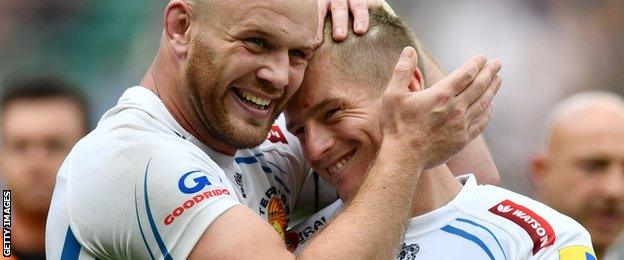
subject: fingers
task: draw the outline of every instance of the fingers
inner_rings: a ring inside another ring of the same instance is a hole
[[[386,90],[386,93],[406,93],[410,91],[408,87],[411,81],[413,74],[417,67],[417,57],[415,49],[411,47],[407,47],[403,49],[403,50],[398,62],[395,66],[392,77]]]
[[[475,78],[486,63],[487,59],[485,55],[480,54],[471,58],[458,69],[453,72],[444,79],[444,84],[441,84],[441,86],[448,86],[448,92],[449,96],[455,96],[459,94],[466,89],[469,85]],[[442,89],[443,92],[447,90]]]
[[[475,120],[473,122],[468,128],[468,135],[469,141],[471,141],[478,136],[484,132],[485,128],[489,122],[490,121],[493,109],[493,105],[491,102],[490,104],[487,108],[484,113],[483,113]]]
[[[369,17],[368,8],[365,0],[349,0],[349,6],[354,18],[353,29],[356,34],[360,35],[364,34],[368,30],[369,24]]]
[[[488,87],[502,67],[500,60],[494,60],[487,63],[468,87],[462,93],[458,95],[458,101],[466,107],[470,106],[483,96]]]
[[[486,90],[483,94],[478,100],[468,107],[467,112],[467,122],[471,122],[476,119],[488,109],[491,105],[492,101],[494,97],[498,92],[502,83],[502,78],[498,75],[496,75]]]
[[[327,14],[329,6],[329,0],[319,0],[317,1],[318,13],[318,20],[317,29],[316,44],[318,45],[322,44],[324,38],[323,35],[325,18]]]
[[[330,7],[332,18],[333,30],[332,28],[333,34],[333,38],[338,41],[341,41],[345,39],[347,35],[348,16],[349,12],[348,8],[349,6],[347,0],[331,0]]]

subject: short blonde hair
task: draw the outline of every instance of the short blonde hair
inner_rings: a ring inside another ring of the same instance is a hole
[[[365,82],[380,94],[384,91],[391,77],[393,69],[403,49],[408,46],[414,47],[418,54],[418,67],[424,75],[425,71],[423,59],[426,55],[438,68],[437,60],[427,51],[425,47],[414,35],[403,20],[390,12],[380,7],[369,10],[370,23],[368,32],[363,35],[358,35],[353,32],[352,27],[353,20],[350,16],[349,25],[349,31],[346,39],[340,43],[333,40],[331,18],[326,18],[324,29],[324,41],[318,52],[330,51],[336,70],[344,77],[355,82]],[[311,67],[315,65],[314,58],[311,63]]]

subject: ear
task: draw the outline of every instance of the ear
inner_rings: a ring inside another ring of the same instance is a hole
[[[408,87],[410,92],[413,92],[422,91],[424,88],[423,76],[421,70],[417,67],[413,74],[412,78]]]
[[[176,0],[170,2],[165,9],[164,25],[165,31],[165,41],[168,42],[171,47],[173,52],[178,56],[185,57],[191,44],[191,14],[190,6],[184,1]]]
[[[531,181],[535,186],[539,188],[541,186],[548,174],[548,168],[546,156],[544,152],[536,152],[531,156],[530,165],[530,177]]]

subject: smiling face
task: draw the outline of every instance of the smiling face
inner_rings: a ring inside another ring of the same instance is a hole
[[[375,159],[381,143],[380,114],[382,95],[391,77],[393,69],[403,48],[407,46],[417,47],[416,40],[404,22],[399,18],[389,14],[384,9],[371,9],[370,14],[370,27],[368,33],[359,37],[350,29],[347,39],[339,43],[333,42],[330,19],[326,19],[323,44],[315,54],[306,71],[306,75],[302,86],[288,105],[285,113],[289,131],[298,137],[302,145],[306,160],[320,175],[325,180],[335,187],[343,201],[350,201],[359,188],[369,167]],[[414,88],[421,88],[420,79],[413,78]],[[417,75],[421,75],[423,64],[419,61]]]
[[[208,134],[225,145],[238,149],[256,146],[264,140],[273,121],[282,111],[287,101],[301,84],[308,59],[314,49],[314,41],[316,29],[316,3],[310,0],[290,1],[211,1],[205,13],[199,14],[198,25],[192,47],[189,52],[189,60],[185,77],[193,107]]]
[[[364,85],[364,81],[343,77],[333,68],[330,53],[324,52],[316,55],[315,60],[325,60],[311,65],[307,72],[303,85],[293,98],[286,110],[289,131],[298,137],[302,145],[307,162],[319,173],[322,178],[338,189],[339,195],[343,201],[350,201],[363,180],[369,165],[375,158],[382,139],[379,124],[379,112],[382,99],[374,88]]]

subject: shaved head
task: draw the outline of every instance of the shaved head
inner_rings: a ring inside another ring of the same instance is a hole
[[[588,92],[573,96],[563,101],[553,110],[546,128],[544,152],[534,158],[532,165],[538,195],[543,202],[580,222],[590,233],[598,258],[602,257],[605,250],[624,229],[624,100],[617,95],[604,92]]]
[[[574,95],[559,103],[552,111],[549,116],[543,135],[543,143],[546,150],[551,149],[553,133],[559,128],[565,128],[574,123],[588,117],[600,117],[600,121],[612,119],[621,121],[624,116],[624,99],[616,94],[600,91],[586,92]]]

